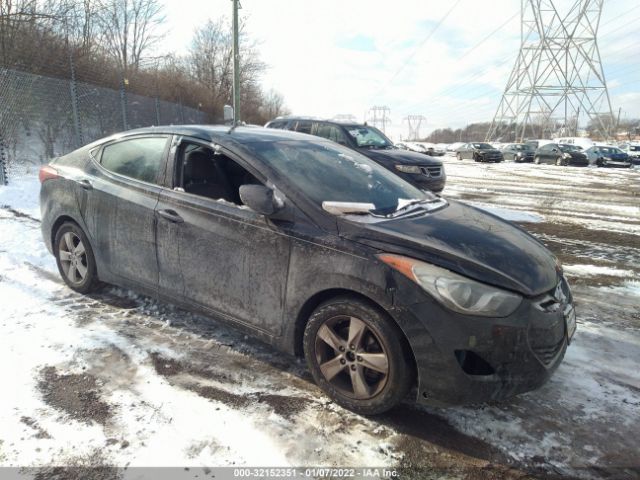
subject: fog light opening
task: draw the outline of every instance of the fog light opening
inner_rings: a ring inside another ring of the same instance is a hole
[[[474,352],[469,350],[455,350],[455,355],[458,362],[465,373],[469,375],[480,376],[484,376],[493,375],[495,372],[494,368],[480,356]]]

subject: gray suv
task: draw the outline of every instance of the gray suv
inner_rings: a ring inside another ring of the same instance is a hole
[[[427,155],[397,148],[389,138],[376,128],[365,124],[348,123],[299,117],[276,118],[264,126],[268,128],[290,130],[313,135],[331,140],[361,153],[420,189],[439,193],[445,188],[446,176],[442,162]]]

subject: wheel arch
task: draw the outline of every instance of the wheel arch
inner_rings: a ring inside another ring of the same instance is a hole
[[[355,298],[363,301],[389,318],[392,323],[401,334],[401,339],[408,357],[412,364],[415,374],[414,382],[417,382],[417,363],[414,351],[408,338],[405,332],[393,315],[378,302],[366,295],[355,290],[344,288],[330,288],[315,293],[304,303],[298,312],[295,321],[295,326],[293,334],[293,352],[296,357],[303,357],[303,338],[306,325],[313,311],[322,303],[332,299],[345,296]]]
[[[64,214],[56,218],[52,225],[50,233],[50,241],[53,249],[55,245],[55,238],[58,230],[63,224],[68,222],[73,223],[80,228],[82,228],[81,224],[72,217],[68,215]]]

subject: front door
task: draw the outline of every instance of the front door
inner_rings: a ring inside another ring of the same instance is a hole
[[[279,335],[281,331],[291,242],[290,237],[262,216],[241,205],[237,189],[241,184],[254,183],[258,180],[236,161],[204,145],[187,141],[177,148],[174,182],[162,191],[156,209],[160,290],[167,294],[180,296],[185,300],[196,304],[272,335]]]

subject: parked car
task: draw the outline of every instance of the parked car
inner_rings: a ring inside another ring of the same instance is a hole
[[[423,151],[421,152],[431,156],[445,156],[445,150],[438,146],[431,143],[423,142],[412,142],[417,146],[422,147]]]
[[[454,142],[456,143],[449,144],[446,148],[446,152],[448,152],[455,153],[459,147],[461,147],[466,142]]]
[[[557,259],[535,238],[504,220],[476,208],[422,191],[358,152],[325,139],[274,129],[203,126],[167,126],[136,130],[102,139],[51,162],[40,170],[42,235],[68,288],[87,294],[106,282],[153,295],[226,322],[286,352],[304,356],[315,381],[336,403],[361,414],[378,414],[398,404],[414,386],[419,403],[442,405],[498,400],[542,386],[560,364],[576,326],[571,292]]]
[[[329,139],[363,154],[412,184],[418,188],[438,193],[444,189],[446,181],[445,169],[442,162],[419,153],[399,148],[377,128],[366,125],[325,120],[311,119],[299,117],[278,118],[264,125],[269,128],[290,130],[313,135]]]
[[[535,150],[534,163],[538,164],[543,163],[549,163],[561,166],[573,165],[576,166],[588,166],[589,163],[586,154],[578,147],[573,145],[549,143]]]
[[[507,144],[502,150],[503,156],[505,160],[512,160],[515,162],[532,162],[534,158],[535,150],[531,145],[522,143],[515,143],[511,144]]]
[[[560,144],[564,144],[573,145],[585,151],[593,146],[594,146],[594,142],[590,139],[585,137],[565,137],[561,138],[554,138],[552,143]]]
[[[524,143],[530,146],[535,150],[545,145],[553,142],[552,140],[544,139],[531,139],[533,140],[528,140]]]
[[[456,156],[458,160],[467,159],[465,158],[472,159],[477,162],[501,162],[504,158],[502,152],[496,149],[487,143],[479,142],[471,142],[461,145],[456,151]]]
[[[600,167],[624,167],[628,168],[632,166],[631,159],[627,153],[616,147],[598,145],[589,148],[585,152],[590,164],[594,164]]]
[[[640,164],[640,144],[636,144],[630,143],[632,144],[626,144],[623,149],[629,156],[633,165],[638,167]]]

